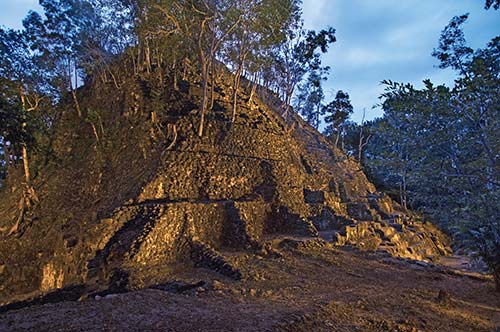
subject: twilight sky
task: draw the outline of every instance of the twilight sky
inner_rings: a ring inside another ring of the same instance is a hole
[[[327,99],[332,99],[338,89],[349,92],[355,111],[351,119],[360,122],[365,107],[367,120],[382,115],[381,109],[372,109],[373,105],[379,102],[378,96],[384,90],[379,81],[386,79],[401,82],[409,82],[418,87],[422,86],[421,81],[428,78],[436,84],[452,84],[455,77],[452,71],[439,69],[437,60],[430,55],[433,48],[437,46],[441,30],[445,27],[453,16],[470,13],[469,19],[464,27],[465,37],[472,48],[483,48],[490,39],[500,34],[500,10],[484,10],[484,0],[303,0],[304,4],[303,14],[307,28],[320,29],[326,26],[333,26],[337,31],[337,42],[333,44],[323,62],[331,66],[330,78],[325,86]]]
[[[500,34],[500,11],[483,10],[484,0],[304,0],[304,17],[306,28],[320,29],[330,25],[337,30],[337,40],[324,58],[324,63],[332,67],[330,77],[325,86],[327,102],[334,97],[337,90],[341,89],[349,93],[355,110],[353,120],[360,122],[364,107],[366,111],[366,118],[371,119],[382,114],[381,109],[372,109],[373,105],[379,102],[378,97],[383,90],[380,81],[386,79],[403,82],[410,82],[420,88],[422,80],[429,78],[436,84],[444,83],[451,85],[454,78],[453,72],[436,68],[437,60],[430,56],[433,48],[437,45],[440,33],[453,16],[470,12],[470,17],[464,29],[469,44],[474,48],[482,47],[492,38]],[[37,0],[0,0],[0,25],[17,28],[21,27],[21,20],[30,9],[39,9]]]

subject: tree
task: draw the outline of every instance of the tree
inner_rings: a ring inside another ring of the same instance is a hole
[[[460,26],[465,23],[468,18],[468,13],[460,16],[455,16],[445,28],[442,32],[439,41],[439,46],[432,53],[432,55],[440,60],[439,68],[445,68],[450,67],[458,71],[463,75],[467,75],[466,63],[470,61],[473,51],[470,47],[466,46],[466,42],[463,31],[461,30]]]
[[[500,0],[486,0],[485,7],[485,9],[490,9],[492,7],[496,10],[500,8]]]
[[[430,108],[425,101],[426,95],[433,90],[432,84],[427,85],[428,90],[418,91],[410,84],[402,84],[390,81],[382,81],[386,86],[385,92],[382,96],[385,100],[382,105],[385,113],[384,118],[376,123],[372,130],[373,135],[372,146],[368,147],[367,153],[369,158],[368,165],[371,173],[379,178],[385,188],[389,188],[394,194],[403,207],[407,208],[410,202],[414,202],[409,198],[414,198],[412,190],[414,183],[414,176],[419,168],[421,157],[429,151],[421,151],[425,143],[425,131],[419,129],[425,124],[425,116],[431,114]],[[421,102],[424,97],[424,103]]]
[[[335,33],[335,29],[330,27],[319,32],[311,31],[306,31],[302,29],[302,22],[299,20],[291,24],[292,30],[287,40],[282,46],[276,61],[277,67],[277,71],[281,73],[281,77],[280,81],[284,96],[283,111],[283,115],[286,119],[291,106],[292,97],[295,91],[295,89],[307,73],[318,71],[328,70],[328,68],[322,68],[321,63],[321,54],[327,52],[328,46],[336,41]]]
[[[298,93],[296,97],[296,102],[294,106],[295,110],[305,118],[307,122],[317,129],[319,128],[321,116],[324,114],[323,99],[324,101],[324,94],[322,86],[322,81],[326,80],[326,75],[328,72],[328,68],[320,68],[320,69],[312,71],[308,76],[306,81],[301,84],[299,84]]]
[[[350,116],[353,112],[353,107],[351,103],[349,98],[349,94],[339,90],[336,95],[334,100],[324,107],[325,120],[326,126],[324,131],[324,135],[330,137],[334,137],[334,144],[337,148],[340,139],[344,133],[344,129],[347,121]]]
[[[259,7],[259,12],[256,29],[260,38],[250,52],[247,61],[247,66],[245,70],[253,84],[250,94],[249,105],[255,93],[258,83],[265,87],[264,93],[271,89],[277,96],[283,88],[284,75],[281,71],[282,65],[281,57],[284,44],[294,35],[299,25],[301,13],[300,10],[301,0],[261,0]]]
[[[231,122],[235,121],[237,109],[238,91],[240,87],[241,77],[245,68],[247,59],[250,54],[252,49],[258,47],[258,43],[262,38],[259,33],[258,27],[259,23],[259,5],[258,1],[240,1],[236,1],[236,7],[240,14],[240,22],[231,33],[227,41],[223,46],[223,51],[233,67],[234,73],[232,92],[232,115]]]
[[[198,134],[201,138],[203,134],[205,118],[208,100],[208,88],[209,70],[216,60],[216,56],[222,43],[239,23],[241,19],[239,14],[235,12],[231,1],[203,1],[198,9],[195,4],[191,4],[191,11],[195,18],[195,22],[193,38],[199,65],[201,70],[202,97],[200,105],[200,122]]]
[[[82,118],[82,112],[78,99],[76,90],[82,83],[85,75],[84,68],[91,65],[86,63],[89,59],[87,51],[92,37],[99,24],[99,19],[92,6],[88,1],[74,0],[42,0],[40,3],[44,10],[44,18],[32,10],[23,21],[23,25],[30,40],[32,50],[37,52],[37,56],[42,59],[45,72],[51,76],[46,78],[46,82],[51,85],[56,100],[69,91],[73,100],[78,116]]]

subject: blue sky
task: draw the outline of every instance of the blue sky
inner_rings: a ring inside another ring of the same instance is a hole
[[[355,109],[353,120],[360,122],[364,107],[366,111],[366,118],[371,119],[382,114],[381,109],[372,109],[373,105],[379,102],[378,97],[383,90],[380,81],[386,79],[403,82],[409,82],[419,87],[423,79],[430,78],[434,83],[452,85],[454,78],[453,72],[436,68],[437,62],[430,54],[437,43],[441,31],[453,16],[470,12],[470,17],[464,29],[469,45],[475,48],[482,47],[492,38],[500,34],[500,11],[483,10],[484,0],[303,0],[304,6],[303,12],[306,28],[320,29],[330,25],[337,30],[337,43],[331,46],[329,52],[324,58],[324,63],[332,67],[330,77],[325,86],[327,99],[332,99],[337,90],[341,89],[349,93]],[[0,0],[0,25],[19,28],[22,19],[30,9],[38,9],[38,0]]]
[[[336,91],[340,89],[349,92],[355,111],[353,120],[360,122],[365,107],[368,120],[383,114],[380,109],[372,109],[373,105],[379,102],[378,96],[384,90],[379,81],[386,79],[402,82],[409,82],[420,88],[422,80],[430,78],[434,83],[452,85],[455,77],[453,71],[436,68],[439,62],[429,54],[437,45],[441,31],[453,16],[470,13],[470,17],[464,28],[467,41],[474,48],[484,47],[491,38],[500,34],[500,11],[484,10],[484,0],[303,0],[304,4],[303,12],[306,28],[319,29],[329,25],[337,30],[337,43],[333,44],[324,59],[324,63],[332,67],[330,77],[325,87],[327,98],[333,98]]]
[[[38,0],[0,0],[0,25],[9,27],[14,28],[20,28],[22,25],[22,20],[31,9],[39,10],[41,9],[38,4]]]

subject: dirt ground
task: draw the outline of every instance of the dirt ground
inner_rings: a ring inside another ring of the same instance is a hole
[[[273,241],[272,250],[260,253],[250,252],[226,252],[229,261],[243,273],[243,280],[235,281],[205,269],[186,269],[169,278],[170,282],[156,287],[162,289],[147,289],[71,302],[62,302],[29,307],[0,314],[0,331],[169,331],[359,331],[444,332],[448,331],[495,332],[500,331],[500,293],[495,291],[493,281],[487,276],[457,271],[454,267],[395,259],[381,253],[368,253],[346,248],[337,248],[318,240],[279,239]]]

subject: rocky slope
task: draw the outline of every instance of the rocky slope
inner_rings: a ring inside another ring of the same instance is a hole
[[[197,111],[201,92],[198,84],[181,81],[179,92],[158,87],[154,77],[128,79],[117,89],[113,83],[96,83],[92,88],[80,90],[81,106],[88,116],[86,121],[77,117],[69,105],[54,136],[54,148],[45,166],[39,166],[35,184],[40,202],[21,235],[7,238],[0,243],[0,302],[6,303],[57,289],[70,288],[76,296],[143,288],[159,282],[177,265],[208,267],[234,279],[241,279],[241,274],[219,250],[263,250],[264,241],[281,234],[315,237],[319,235],[338,245],[354,245],[364,249],[380,249],[400,257],[431,260],[450,253],[448,239],[436,228],[403,211],[369,182],[357,163],[340,152],[315,130],[295,115],[286,122],[281,118],[277,100],[264,90],[251,100],[247,90],[242,88],[237,119],[231,124],[230,78],[223,74],[214,90],[214,105],[209,114],[204,136],[200,138],[196,134],[199,118]],[[8,229],[14,222],[19,186],[14,175],[9,187],[0,193],[0,229]]]

